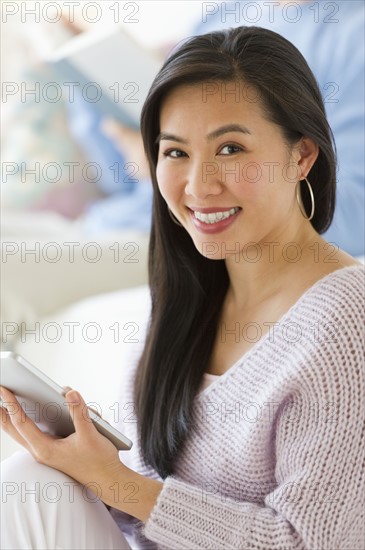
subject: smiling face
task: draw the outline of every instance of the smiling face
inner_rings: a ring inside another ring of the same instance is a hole
[[[298,180],[308,173],[307,159],[302,157],[298,146],[292,149],[284,138],[280,127],[267,120],[260,104],[240,97],[239,102],[234,94],[223,93],[230,87],[226,84],[217,88],[217,92],[203,99],[201,84],[178,87],[169,94],[162,104],[160,115],[159,151],[156,172],[159,189],[169,208],[190,235],[199,252],[213,259],[227,258],[230,250],[237,254],[237,246],[241,251],[250,243],[275,242],[286,234],[289,222],[294,227],[304,222],[295,199],[295,187]]]

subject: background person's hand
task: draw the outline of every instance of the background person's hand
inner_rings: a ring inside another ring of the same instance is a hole
[[[80,34],[85,31],[78,25],[73,21],[71,21],[69,17],[64,16],[63,14],[60,19],[60,23],[73,35],[75,36]]]
[[[134,163],[138,165],[138,171],[136,175],[139,180],[148,179],[150,178],[150,173],[147,159],[145,153],[141,134],[140,132],[123,125],[112,118],[104,118],[101,124],[101,129],[106,136],[113,142],[116,147],[128,162]]]

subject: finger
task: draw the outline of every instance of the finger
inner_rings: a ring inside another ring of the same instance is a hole
[[[18,443],[24,447],[30,452],[30,449],[28,444],[15,428],[12,423],[8,412],[5,407],[1,407],[1,426],[5,433],[6,433],[13,439]]]
[[[23,409],[13,393],[1,386],[1,396],[5,407],[7,411],[8,418],[6,422],[10,421],[13,428],[17,433],[17,435],[13,430],[11,433],[13,438],[22,438],[28,446],[35,447],[43,445],[48,438],[25,413]],[[9,430],[11,430],[10,425],[6,424]]]
[[[11,421],[13,416],[18,412],[25,414],[22,408],[12,392],[3,387],[0,388],[1,394],[2,404],[7,414],[7,421],[8,419],[13,426],[13,424]]]
[[[80,435],[88,436],[95,433],[96,429],[93,424],[88,412],[88,408],[85,402],[81,396],[77,391],[73,390],[66,394],[66,399],[75,428],[75,431]]]

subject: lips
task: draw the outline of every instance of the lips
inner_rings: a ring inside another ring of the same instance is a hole
[[[239,207],[232,207],[228,208],[190,208],[190,214],[195,227],[201,232],[206,233],[216,233],[224,230],[232,224],[240,213],[242,209]]]

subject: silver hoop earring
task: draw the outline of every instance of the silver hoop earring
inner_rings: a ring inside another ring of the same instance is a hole
[[[167,209],[170,217],[175,224],[181,227],[183,227],[182,225],[177,219],[174,215],[169,208],[168,206]]]
[[[303,204],[300,191],[300,182],[303,180],[298,180],[296,187],[296,198],[301,212],[304,218],[309,221],[313,218],[315,209],[315,203],[314,196],[311,185],[306,177],[302,178],[305,180],[308,187],[311,199],[311,212],[309,216],[309,218],[306,214]]]

